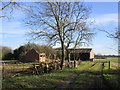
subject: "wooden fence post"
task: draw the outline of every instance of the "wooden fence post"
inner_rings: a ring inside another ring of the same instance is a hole
[[[108,63],[108,69],[110,69],[110,60]]]
[[[68,58],[68,62],[70,62],[70,54],[69,52]]]
[[[70,68],[70,62],[67,63],[67,68]]]
[[[76,61],[74,59],[74,69],[76,66]]]
[[[59,62],[58,66],[58,70],[61,70],[61,63]]]
[[[57,70],[57,63],[55,61],[55,70]]]
[[[36,65],[35,64],[35,69],[37,74],[39,74],[39,72]]]
[[[45,63],[44,72],[47,73],[48,73],[48,65],[49,64]]]
[[[34,74],[35,64],[32,64],[33,66],[32,74]]]
[[[101,74],[103,79],[103,75],[104,65],[104,61],[102,64],[102,69]]]
[[[3,63],[3,69],[2,67],[3,73],[2,71],[3,75],[3,80],[5,77],[5,63]]]
[[[70,63],[70,68],[72,68],[72,60]]]
[[[82,61],[80,59],[78,62],[78,65],[80,65]]]
[[[5,71],[5,63],[3,63],[3,74]]]
[[[102,63],[102,69],[104,69],[104,63]]]

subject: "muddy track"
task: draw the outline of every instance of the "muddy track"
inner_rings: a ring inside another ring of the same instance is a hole
[[[83,69],[84,70],[73,72],[75,73],[65,78],[63,82],[60,82],[58,86],[54,88],[57,89],[64,88],[68,88],[72,85],[75,84],[74,81],[79,74],[84,73],[84,71],[94,66],[95,66],[96,63],[92,64],[92,65],[88,67]]]

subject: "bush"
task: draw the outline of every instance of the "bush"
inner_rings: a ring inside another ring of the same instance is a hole
[[[14,55],[15,59],[19,60],[22,56],[23,58],[25,54],[26,56],[26,54],[29,50],[34,49],[40,53],[45,53],[47,57],[48,58],[49,58],[56,53],[54,49],[52,47],[45,45],[40,45],[32,43],[33,44],[26,44],[22,46],[21,46],[18,48],[14,50]]]
[[[0,46],[2,48],[0,48],[2,52],[0,52],[0,56],[2,59],[3,60],[9,60],[13,59],[12,49],[8,47],[4,46]]]

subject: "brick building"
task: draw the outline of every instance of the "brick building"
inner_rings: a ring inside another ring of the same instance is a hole
[[[46,54],[44,53],[39,53],[34,49],[30,49],[32,50],[28,51],[26,55],[25,55],[23,59],[27,62],[27,61],[30,62],[45,62],[46,58]]]

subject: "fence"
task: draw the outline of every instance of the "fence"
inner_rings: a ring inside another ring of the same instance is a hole
[[[28,72],[33,74],[37,74],[48,73],[56,70],[60,70],[61,69],[60,64],[61,66],[61,62],[59,61],[55,61],[53,62],[47,63],[33,64],[34,65],[30,68],[29,68]],[[64,62],[63,67],[63,69],[68,68],[74,68],[78,66],[79,64],[80,66],[81,61],[73,61],[67,62],[68,61]]]
[[[104,70],[104,63],[108,63],[108,69],[110,69],[110,61],[94,61],[94,63],[102,63],[102,67]]]
[[[3,79],[6,78],[8,78],[18,76],[22,74],[23,76],[27,71],[27,73],[32,74],[37,74],[48,73],[56,70],[60,70],[61,69],[60,64],[61,66],[61,62],[59,61],[54,61],[47,63],[43,63],[35,64],[31,63],[31,64],[29,63],[25,64],[27,63],[23,64],[25,63],[17,64],[2,64],[2,73]],[[69,61],[65,61],[63,65],[63,69],[68,68],[74,68],[81,64],[81,61],[73,61],[67,62]],[[103,75],[104,64],[107,63],[108,63],[108,69],[110,69],[110,61],[100,62],[102,61],[94,61],[94,63],[102,63],[101,65],[102,69],[102,73]]]
[[[13,77],[21,74],[26,71],[26,70],[32,66],[32,63],[31,65],[29,64],[30,65],[22,63],[20,64],[7,64],[3,63],[2,66],[2,73],[3,79]]]
[[[3,79],[5,79],[17,76],[24,75],[27,73],[28,74],[32,74],[30,73],[34,74],[38,74],[47,73],[57,70],[58,70],[62,69],[60,67],[61,62],[59,61],[51,61],[53,62],[46,63],[42,63],[42,62],[38,64],[37,62],[37,64],[29,63],[25,63],[11,64],[7,64],[3,63],[2,66],[2,73]],[[71,61],[69,62],[65,61],[63,65],[63,69],[66,68],[71,68],[76,67],[82,62],[80,61]]]
[[[110,69],[110,61],[94,61],[94,63],[102,63],[101,66],[101,71],[102,69],[101,73],[102,79],[104,79],[104,75],[103,74],[105,73],[103,72],[104,70],[105,65],[103,64],[108,63],[108,69]]]

